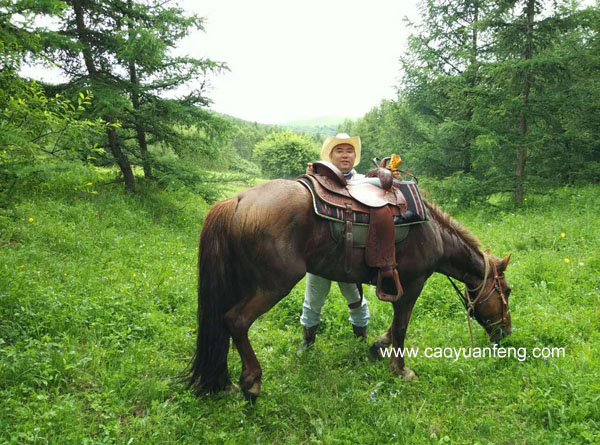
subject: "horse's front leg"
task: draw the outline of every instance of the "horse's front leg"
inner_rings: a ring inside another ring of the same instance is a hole
[[[393,350],[391,355],[390,368],[395,375],[400,376],[405,380],[413,380],[418,376],[409,368],[405,366],[404,353],[404,343],[408,325],[414,305],[423,288],[426,279],[414,279],[406,283],[402,283],[404,288],[404,294],[399,300],[393,303],[394,311],[394,316],[390,329]]]

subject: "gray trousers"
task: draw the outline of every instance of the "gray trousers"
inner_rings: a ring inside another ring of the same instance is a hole
[[[317,325],[320,321],[321,317],[321,311],[331,286],[331,280],[308,273],[306,275],[306,287],[302,314],[300,318],[301,325],[307,328]],[[369,311],[366,300],[367,299],[363,299],[361,305],[354,309],[349,309],[349,320],[354,326],[363,327],[367,326],[369,317]],[[355,283],[347,283],[337,282],[341,292],[348,304],[357,303],[361,298]]]

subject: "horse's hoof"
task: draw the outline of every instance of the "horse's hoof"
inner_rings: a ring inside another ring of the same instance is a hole
[[[227,393],[232,393],[236,392],[240,390],[240,387],[234,383],[233,382],[229,382],[224,389],[224,392]]]
[[[243,391],[245,398],[253,405],[256,401],[260,392],[261,383],[257,381],[252,384],[248,389],[244,388]]]
[[[251,405],[255,405],[255,404],[257,400],[257,396],[246,392],[247,393],[244,393],[245,398],[248,402]]]
[[[391,370],[394,375],[401,378],[405,381],[410,381],[418,379],[416,373],[409,368],[405,366],[400,368],[392,361],[390,365]]]
[[[369,358],[373,361],[382,360],[383,356],[381,350],[385,349],[385,345],[384,345],[378,341],[375,341],[371,346],[369,349]]]
[[[402,379],[402,380],[407,381],[417,380],[418,378],[415,372],[410,369],[406,367],[405,366],[399,375]]]

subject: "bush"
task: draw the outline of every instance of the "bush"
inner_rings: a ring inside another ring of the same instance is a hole
[[[309,136],[294,133],[288,130],[280,132],[274,132],[270,134],[255,146],[254,153],[254,159],[261,168],[264,175],[270,178],[292,178],[301,174],[305,171],[307,163],[319,159],[319,152],[315,143]]]
[[[158,186],[168,191],[176,191],[182,189],[186,189],[200,196],[208,203],[213,203],[222,198],[226,190],[219,186],[223,184],[240,183],[247,184],[254,179],[253,175],[243,172],[222,172],[208,171],[197,168],[191,163],[181,159],[164,157],[156,160],[155,164],[154,175]]]

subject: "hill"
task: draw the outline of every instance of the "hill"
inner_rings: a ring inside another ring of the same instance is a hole
[[[310,119],[291,121],[280,124],[281,127],[289,129],[295,132],[307,134],[314,137],[319,140],[321,140],[330,135],[336,134],[338,127],[346,118],[334,116],[324,116]]]

